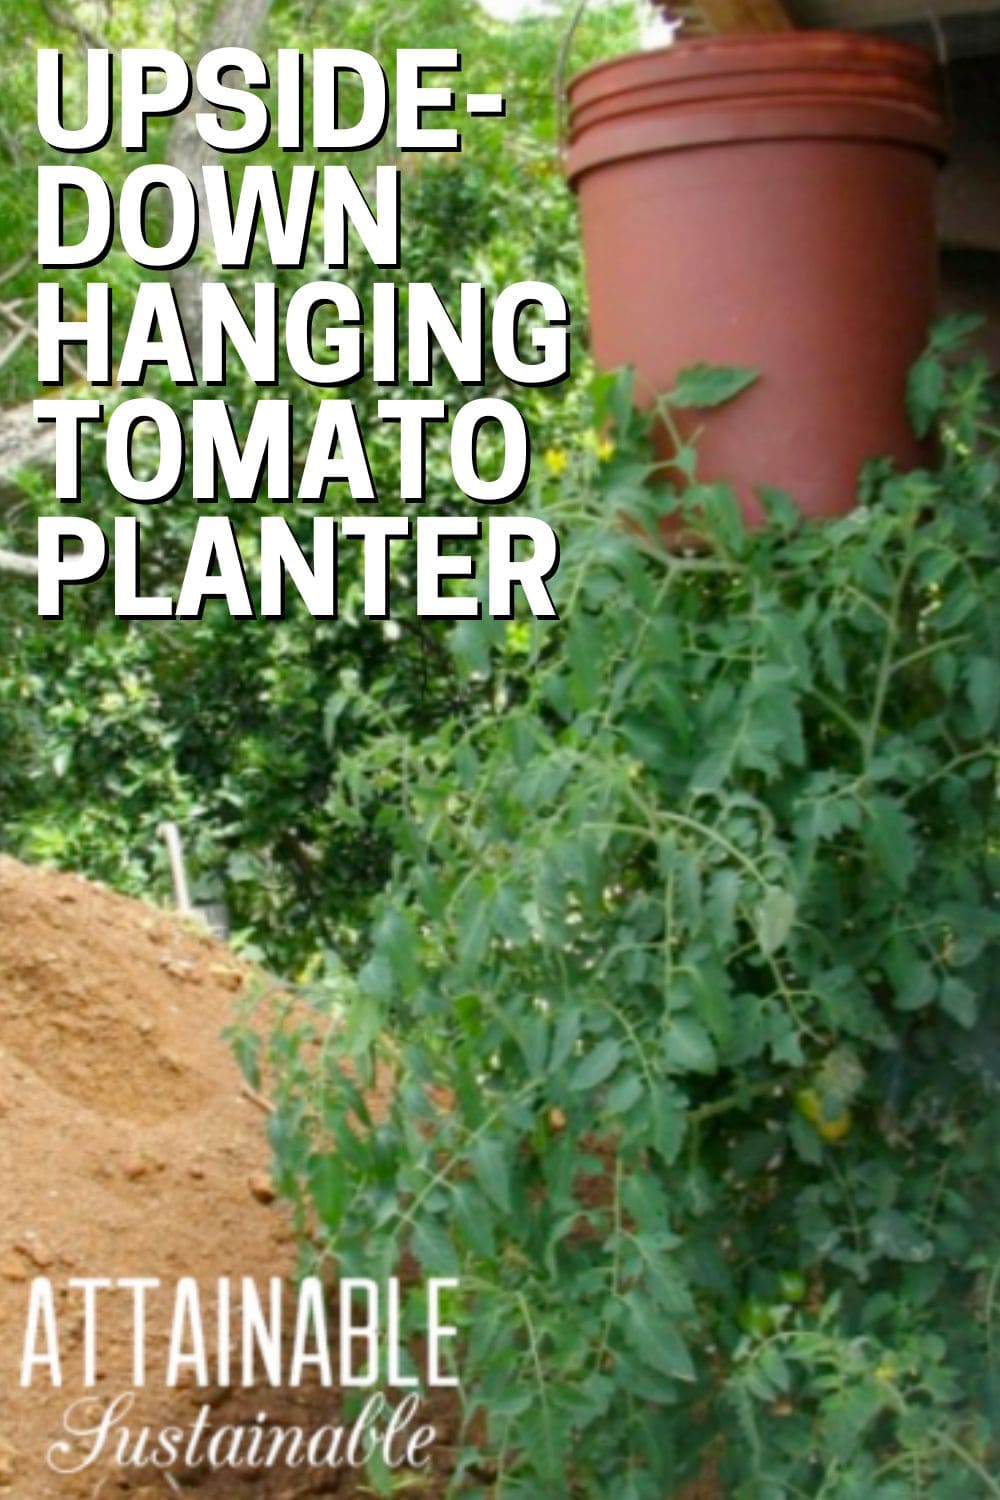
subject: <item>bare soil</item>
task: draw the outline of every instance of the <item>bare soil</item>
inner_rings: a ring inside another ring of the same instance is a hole
[[[160,1277],[170,1294],[151,1294],[148,1343],[152,1352],[165,1350],[176,1279],[194,1275],[205,1289],[219,1277],[292,1277],[296,1248],[284,1211],[269,1192],[265,1116],[246,1091],[222,1033],[246,979],[243,967],[226,947],[176,917],[70,875],[34,869],[0,857],[0,1495],[23,1500],[167,1500],[178,1493],[219,1500],[242,1494],[277,1500],[318,1493],[363,1494],[358,1478],[342,1470],[258,1473],[251,1484],[233,1470],[126,1471],[104,1460],[76,1475],[58,1475],[46,1464],[46,1451],[61,1436],[66,1407],[83,1396],[80,1297],[65,1286],[70,1277]],[[269,1421],[315,1426],[339,1420],[337,1391],[166,1389],[155,1372],[130,1422],[189,1427],[203,1402],[211,1402],[213,1423],[250,1423],[265,1409]],[[38,1276],[51,1277],[67,1314],[59,1319],[64,1386],[54,1390],[44,1370],[26,1390],[19,1383],[30,1283]],[[93,1419],[115,1394],[132,1389],[132,1308],[130,1294],[99,1294],[97,1383]]]

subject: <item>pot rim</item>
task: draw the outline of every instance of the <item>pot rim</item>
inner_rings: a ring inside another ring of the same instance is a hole
[[[630,158],[679,150],[801,139],[879,143],[925,152],[940,161],[945,156],[949,132],[938,86],[938,71],[933,57],[911,44],[847,32],[822,31],[703,38],[603,61],[570,81],[570,111],[566,174],[574,186],[587,171]]]
[[[574,190],[589,172],[629,160],[690,150],[749,148],[767,143],[857,144],[915,151],[940,162],[944,155],[942,122],[924,110],[908,105],[851,100],[837,105],[828,100],[815,101],[801,95],[765,105],[758,100],[728,101],[720,106],[699,106],[672,112],[674,119],[652,111],[639,123],[636,116],[624,116],[597,123],[569,145],[565,160],[565,174]]]
[[[587,132],[617,118],[641,119],[659,111],[681,112],[697,108],[726,107],[731,104],[772,104],[806,99],[818,105],[824,100],[842,104],[849,102],[895,104],[922,111],[935,122],[941,115],[932,92],[912,85],[902,76],[876,72],[860,75],[840,69],[781,70],[770,69],[699,77],[661,78],[634,82],[631,88],[605,92],[576,103],[570,120],[569,141],[574,142]]]
[[[823,30],[699,37],[644,51],[635,51],[600,61],[577,73],[568,83],[567,94],[571,106],[581,89],[588,95],[586,103],[618,90],[614,87],[590,90],[587,86],[608,77],[609,83],[620,71],[649,71],[662,81],[669,81],[667,69],[676,67],[677,76],[749,75],[773,69],[857,70],[862,73],[888,71],[924,82],[932,90],[939,70],[935,58],[928,51],[911,43],[844,30]],[[686,69],[683,64],[703,61],[705,66]],[[723,66],[712,68],[711,60],[718,60]]]

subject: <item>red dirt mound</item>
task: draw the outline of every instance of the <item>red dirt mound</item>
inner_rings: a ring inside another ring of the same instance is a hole
[[[244,969],[224,946],[174,917],[73,876],[34,869],[0,857],[0,1494],[22,1500],[112,1500],[123,1495],[161,1500],[180,1492],[220,1500],[246,1488],[232,1471],[127,1474],[105,1462],[73,1476],[56,1475],[46,1464],[45,1451],[61,1436],[64,1412],[82,1393],[80,1297],[65,1286],[72,1277],[159,1277],[170,1289],[179,1277],[192,1274],[206,1287],[222,1276],[290,1276],[295,1248],[281,1208],[270,1201],[264,1115],[246,1093],[222,1033],[244,981]],[[38,1276],[50,1276],[67,1314],[59,1319],[64,1387],[52,1390],[47,1370],[26,1390],[19,1385],[30,1283]],[[132,1384],[132,1303],[117,1292],[99,1303],[95,1410]],[[302,1403],[323,1404],[322,1421],[331,1421],[329,1393],[235,1391],[210,1394],[214,1421],[253,1421],[266,1400],[271,1421],[304,1421]],[[206,1393],[159,1383],[142,1394],[142,1420],[190,1426]],[[308,1486],[286,1470],[260,1477],[248,1490],[258,1497],[299,1496]],[[168,1333],[172,1294],[161,1312],[151,1299],[149,1344],[162,1352]],[[337,1493],[355,1493],[345,1477]]]

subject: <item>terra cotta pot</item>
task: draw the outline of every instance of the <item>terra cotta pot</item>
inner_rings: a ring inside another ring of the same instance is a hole
[[[600,367],[634,366],[638,398],[646,403],[672,387],[678,371],[698,363],[754,367],[759,382],[725,408],[701,416],[701,478],[733,480],[750,522],[762,519],[756,486],[782,487],[811,516],[839,515],[853,505],[858,474],[866,458],[886,453],[906,465],[923,457],[904,416],[905,375],[923,346],[936,299],[935,178],[947,137],[932,59],[920,50],[894,42],[834,32],[802,32],[690,41],[597,65],[571,83],[568,175],[579,196],[589,291],[592,349]],[[668,438],[659,433],[659,451],[669,457]]]

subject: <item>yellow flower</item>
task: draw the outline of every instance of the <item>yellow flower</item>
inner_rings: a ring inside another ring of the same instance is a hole
[[[543,461],[550,473],[555,477],[562,475],[568,467],[569,459],[565,450],[561,448],[551,447],[543,453]]]
[[[295,976],[296,983],[306,985],[314,981],[322,970],[324,961],[322,952],[314,952],[309,957]]]
[[[526,654],[530,651],[531,643],[531,627],[527,622],[517,621],[508,625],[506,631],[506,642],[508,650],[515,654]]]
[[[580,440],[582,448],[587,452],[592,454],[602,463],[609,461],[616,451],[615,443],[611,438],[594,429],[588,429],[583,432]]]

